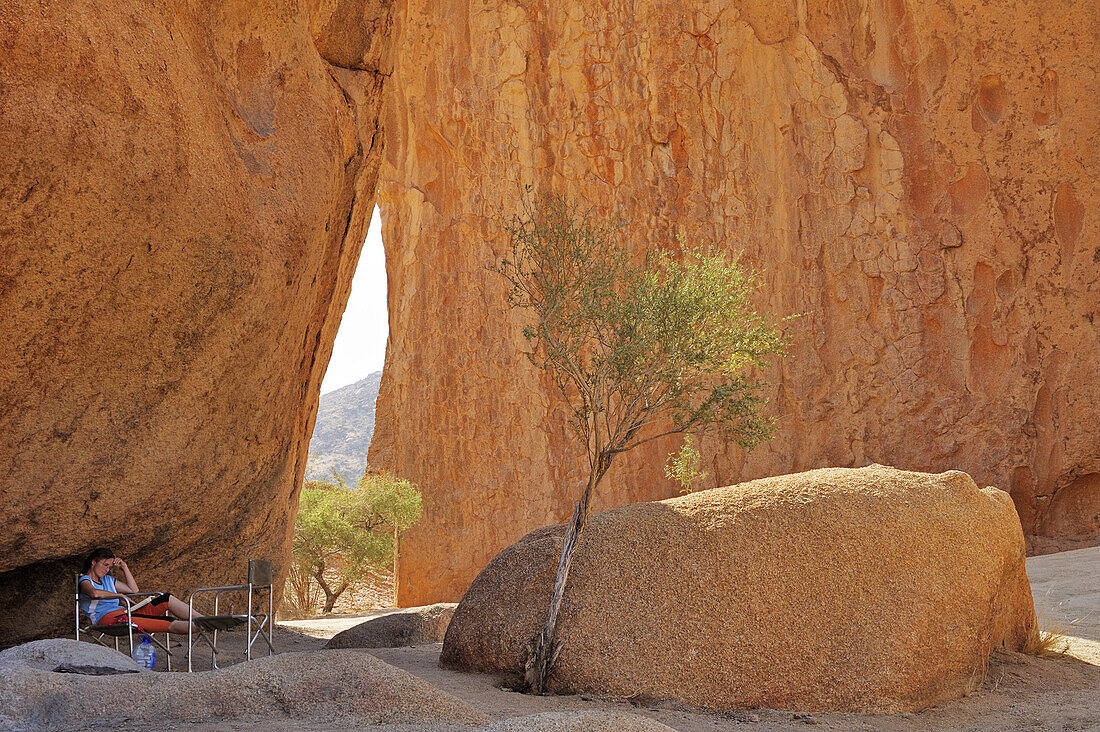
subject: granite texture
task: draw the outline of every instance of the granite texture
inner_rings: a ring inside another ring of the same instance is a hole
[[[1023,536],[1009,495],[994,488],[979,489],[968,475],[957,470],[933,475],[877,466],[822,469],[704,491],[666,501],[632,504],[593,515],[579,541],[557,626],[563,649],[547,688],[556,693],[593,693],[673,700],[710,709],[754,708],[895,714],[915,711],[971,693],[981,686],[991,649],[1018,651],[1038,630],[1025,566]],[[444,642],[440,665],[463,670],[522,676],[528,641],[542,630],[561,547],[562,527],[538,529],[498,554],[479,575],[455,611]]]
[[[142,587],[184,594],[191,587],[241,583],[248,557],[272,558],[283,571],[321,383],[373,205],[381,142],[377,127],[389,10],[387,3],[237,1],[168,3],[17,0],[0,10],[0,290],[0,491],[5,505],[0,535],[0,646],[71,629],[73,574],[92,547],[108,545],[128,560]],[[345,27],[353,15],[360,33],[326,35],[325,27]]]
[[[402,605],[457,600],[489,558],[532,529],[566,519],[584,476],[551,384],[526,362],[519,321],[508,313],[502,279],[486,268],[507,249],[498,219],[516,212],[523,184],[568,194],[629,222],[625,237],[634,249],[706,242],[736,253],[760,274],[759,307],[778,319],[795,313],[789,358],[767,370],[777,438],[748,455],[731,445],[703,441],[707,487],[813,468],[881,463],[922,471],[960,470],[1011,493],[1032,548],[1039,553],[1100,542],[1100,433],[1093,427],[1100,398],[1100,178],[1100,108],[1100,5],[1090,0],[1042,3],[995,0],[651,2],[525,3],[406,0],[394,15],[394,73],[383,105],[386,150],[379,190],[390,269],[391,329],[370,462],[416,481],[426,492],[425,518],[404,540],[398,592]],[[620,458],[595,499],[601,507],[665,498],[677,490],[662,474],[666,455],[680,445],[668,441]]]

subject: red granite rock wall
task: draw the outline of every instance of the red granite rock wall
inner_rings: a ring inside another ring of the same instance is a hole
[[[1093,426],[1100,397],[1100,251],[1098,117],[1100,46],[1097,4],[1087,0],[1021,4],[1010,0],[741,2],[470,3],[405,1],[395,15],[395,70],[383,107],[386,149],[379,190],[390,271],[390,339],[371,460],[419,483],[427,492],[426,518],[405,540],[398,588],[403,605],[458,599],[477,572],[497,551],[537,526],[564,519],[582,474],[551,391],[525,360],[517,322],[508,315],[500,279],[486,269],[505,247],[496,217],[514,210],[523,183],[566,192],[631,221],[629,240],[639,248],[669,245],[677,234],[737,250],[761,275],[760,305],[777,317],[798,313],[789,358],[769,371],[777,438],[749,455],[727,445],[704,442],[710,486],[823,466],[858,466],[874,462],[923,471],[965,470],[979,483],[1009,490],[1035,550],[1066,548],[1100,539],[1100,440]],[[604,506],[673,495],[662,469],[669,443],[623,459],[598,498]]]
[[[247,557],[285,559],[321,382],[371,211],[380,155],[377,120],[389,20],[387,3],[246,1],[163,3],[18,0],[0,10],[0,429],[0,646],[72,628],[73,571],[91,548],[107,544],[129,560],[142,588],[174,590],[243,581]]]

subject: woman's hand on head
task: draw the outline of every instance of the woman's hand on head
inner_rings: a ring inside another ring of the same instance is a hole
[[[116,579],[116,586],[122,591],[128,593],[135,593],[139,592],[138,584],[132,574],[125,561],[120,558],[115,558],[115,567],[121,568],[123,577]]]

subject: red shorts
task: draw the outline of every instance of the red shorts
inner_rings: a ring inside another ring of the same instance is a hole
[[[170,595],[166,593],[159,596],[131,616],[131,622],[143,631],[149,633],[168,633],[170,624],[176,620],[168,614],[168,602]],[[99,625],[113,625],[127,622],[126,609],[119,609],[105,615],[99,620]]]

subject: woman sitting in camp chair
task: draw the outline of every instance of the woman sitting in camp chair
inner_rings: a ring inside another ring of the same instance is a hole
[[[168,633],[185,634],[189,632],[191,624],[188,620],[188,605],[166,592],[154,598],[137,612],[128,617],[125,605],[121,600],[125,595],[139,592],[138,585],[126,563],[109,549],[100,548],[93,551],[86,560],[79,582],[80,591],[85,597],[81,599],[81,609],[94,625],[110,625],[131,622],[147,633]],[[124,578],[117,580],[109,573],[115,569],[120,569]],[[195,612],[191,619],[204,617]]]

